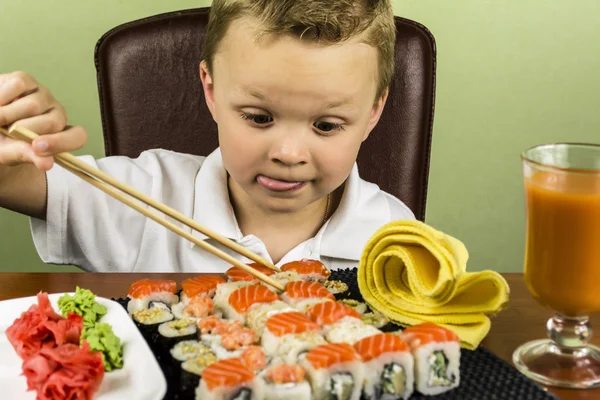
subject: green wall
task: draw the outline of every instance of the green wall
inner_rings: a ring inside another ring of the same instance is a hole
[[[469,270],[493,269],[506,272],[522,270],[524,235],[524,209],[519,154],[525,148],[543,142],[566,141],[600,142],[600,50],[600,27],[597,23],[600,3],[596,0],[394,0],[396,14],[419,21],[428,27],[436,38],[438,49],[438,79],[427,223],[464,241],[470,252]],[[208,5],[211,1],[187,0],[155,1],[141,0],[99,1],[59,0],[0,0],[0,71],[25,70],[49,87],[69,111],[71,123],[85,126],[91,138],[83,152],[99,157],[104,156],[93,57],[94,43],[104,32],[121,23],[157,13]],[[32,243],[27,218],[0,210],[0,271],[53,271],[70,267],[45,266],[39,259]]]

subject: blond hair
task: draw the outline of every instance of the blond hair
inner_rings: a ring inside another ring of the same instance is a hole
[[[206,63],[211,74],[214,56],[232,21],[244,17],[250,17],[259,21],[260,29],[259,35],[267,34],[276,36],[291,35],[303,40],[307,40],[326,45],[340,43],[361,35],[365,43],[378,50],[378,83],[377,98],[379,98],[389,86],[392,79],[394,68],[394,49],[396,33],[393,10],[389,0],[214,0],[212,4],[204,44],[202,58]]]

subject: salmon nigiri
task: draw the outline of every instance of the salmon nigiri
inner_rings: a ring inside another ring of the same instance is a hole
[[[225,272],[225,274],[231,282],[244,281],[255,281],[258,279],[249,273],[236,266],[234,266]],[[256,263],[251,263],[247,265],[256,270],[268,276],[272,275],[276,272],[260,264]]]
[[[279,299],[279,296],[265,286],[259,284],[242,287],[232,292],[228,299],[228,306],[225,311],[227,318],[243,321],[245,316],[252,306],[263,303],[270,303]]]
[[[206,295],[210,297],[214,296],[217,285],[226,282],[224,278],[218,275],[202,275],[184,280],[181,284],[182,289],[185,296],[182,295],[182,302],[187,303],[185,300],[189,301],[189,299],[198,295]]]
[[[130,315],[137,311],[148,308],[153,303],[163,303],[169,307],[176,303],[180,300],[176,294],[177,290],[177,285],[175,281],[171,280],[144,279],[135,281],[131,284],[128,293],[129,302],[127,308]]]
[[[383,333],[364,338],[354,344],[354,348],[361,357],[364,363],[364,380],[363,395],[365,399],[392,398],[408,399],[413,392],[414,378],[414,362],[408,345],[397,334]]]
[[[352,317],[360,319],[360,315],[356,310],[341,303],[333,301],[316,304],[306,311],[306,315],[313,321],[322,326],[331,324],[345,317]]]
[[[335,297],[324,285],[319,282],[301,281],[295,281],[287,283],[285,292],[282,295],[282,300],[303,312],[314,305],[320,303],[327,301],[334,301]]]
[[[445,392],[458,386],[460,382],[460,341],[458,336],[451,330],[430,322],[426,322],[406,329],[400,336],[410,347],[415,363],[415,389],[426,395],[435,395]]]
[[[303,314],[298,312],[286,312],[282,313],[276,314],[269,318],[266,323],[266,329],[265,333],[267,332],[276,337],[281,337],[288,334],[292,334],[301,333],[310,330],[319,330],[319,325],[311,320]],[[269,341],[262,340],[266,344],[271,342]]]
[[[255,373],[246,366],[242,359],[238,358],[231,358],[218,361],[203,370],[200,384],[196,390],[196,398],[203,399],[245,398],[251,399],[255,384]]]
[[[313,398],[332,398],[354,400],[359,400],[363,386],[364,372],[362,361],[359,355],[351,345],[340,343],[330,343],[314,347],[308,352],[301,364],[306,370],[312,385],[313,394]]]
[[[331,273],[330,272],[321,261],[317,260],[307,259],[301,259],[303,260],[289,262],[285,264],[281,267],[281,271],[286,272],[293,271],[299,274],[308,280],[324,281],[328,279]]]
[[[409,327],[402,332],[402,337],[413,349],[433,342],[437,343],[452,342],[459,342],[459,338],[457,334],[450,330],[430,322],[420,324]]]

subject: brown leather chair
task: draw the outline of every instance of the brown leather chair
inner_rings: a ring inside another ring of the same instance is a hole
[[[144,150],[158,148],[206,156],[218,146],[217,128],[205,103],[199,75],[199,66],[209,7],[162,14],[124,24],[111,30],[101,37],[96,46],[95,56],[106,156],[121,155],[136,157]],[[396,49],[396,69],[388,100],[379,124],[361,148],[357,161],[361,177],[404,201],[420,220],[424,220],[426,201],[435,94],[436,51],[434,38],[425,27],[413,21],[396,17],[397,36]]]

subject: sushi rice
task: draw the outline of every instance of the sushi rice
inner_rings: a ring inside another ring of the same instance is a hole
[[[360,319],[349,316],[347,316],[332,324],[324,326],[323,330],[326,340],[332,343],[342,343],[353,344],[364,338],[381,333],[381,331],[373,326],[366,324]]]
[[[348,306],[352,308],[362,315],[362,314],[366,313],[367,309],[367,305],[363,302],[360,302],[356,300],[350,299],[342,299],[337,301]]]
[[[195,357],[207,353],[212,352],[210,348],[203,343],[196,340],[188,340],[177,343],[171,350],[171,355],[177,360],[182,362],[190,358]]]
[[[278,364],[270,367],[261,373],[257,382],[257,399],[266,400],[277,400],[281,399],[290,400],[311,400],[311,386],[305,378],[305,373],[304,369],[297,365],[285,364]],[[277,374],[278,368],[284,374]]]
[[[310,331],[297,334],[286,335],[282,338],[273,354],[284,362],[290,364],[294,364],[298,363],[301,355],[309,351],[313,348],[319,345],[326,344],[327,342],[323,336],[317,331]]]

